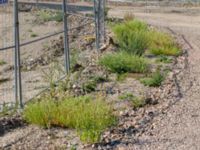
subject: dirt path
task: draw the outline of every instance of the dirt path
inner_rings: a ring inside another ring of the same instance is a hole
[[[179,34],[184,35],[185,39],[190,43],[188,50],[188,62],[189,62],[187,70],[188,74],[185,74],[183,79],[180,84],[183,97],[180,101],[168,109],[167,113],[166,113],[159,116],[155,118],[152,125],[152,129],[148,133],[144,133],[138,140],[138,144],[134,144],[134,147],[130,147],[125,149],[131,149],[148,150],[146,149],[155,150],[199,150],[200,148],[200,127],[199,129],[200,121],[200,64],[200,15],[187,13],[181,14],[176,14],[170,13],[166,14],[156,13],[140,13],[136,12],[135,16],[146,21],[150,24],[160,27],[165,27],[169,28],[175,32]],[[123,17],[125,12],[134,12],[135,9],[126,7],[115,8],[110,11],[111,16],[119,17]]]

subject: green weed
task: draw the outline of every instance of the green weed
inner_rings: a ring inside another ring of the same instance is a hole
[[[145,100],[143,98],[139,98],[130,93],[126,93],[124,94],[118,97],[120,98],[118,99],[131,101],[132,104],[134,108],[136,108],[143,107],[145,104]]]
[[[179,49],[175,47],[167,47],[169,48],[165,47],[167,48],[153,49],[151,49],[150,52],[155,55],[160,55],[173,56],[177,56],[181,54],[181,53],[180,49]]]
[[[6,63],[5,61],[1,60],[0,61],[0,66],[7,64]]]
[[[51,21],[62,22],[63,20],[63,13],[60,11],[55,11],[45,10],[41,10],[43,11],[39,11],[37,14],[37,16],[40,22],[47,22]]]
[[[126,73],[122,73],[124,74],[117,74],[117,81],[123,81],[127,78],[128,74]]]
[[[29,36],[33,37],[37,37],[39,35],[35,33],[33,33]]]
[[[83,89],[85,93],[90,93],[96,90],[97,84],[104,82],[107,82],[109,80],[107,78],[98,76],[91,76],[89,80],[82,85],[82,89]]]
[[[172,63],[173,59],[168,57],[164,55],[162,55],[156,59],[156,62],[167,63]]]
[[[90,93],[96,90],[97,83],[93,80],[89,81],[88,81],[82,85],[82,88],[85,93]]]
[[[161,74],[160,71],[157,71],[154,73],[149,77],[144,78],[140,79],[141,83],[143,83],[145,86],[156,87],[160,86],[164,79],[165,79],[164,75]]]
[[[2,83],[6,82],[10,80],[10,78],[0,78],[0,83]]]

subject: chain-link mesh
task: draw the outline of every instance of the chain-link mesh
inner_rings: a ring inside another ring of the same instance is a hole
[[[13,48],[9,48],[12,47],[14,45],[13,38],[14,40],[13,28],[14,30],[13,21],[13,6],[6,0],[0,0],[0,111],[3,109],[2,105],[11,105],[15,103],[14,88],[14,57]]]

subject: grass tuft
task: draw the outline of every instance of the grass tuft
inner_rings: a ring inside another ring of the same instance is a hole
[[[167,63],[172,63],[173,59],[168,57],[164,55],[159,55],[161,56],[157,58],[156,61],[156,62]]]
[[[118,97],[120,98],[118,99],[131,101],[132,104],[134,108],[138,108],[142,107],[146,104],[144,99],[143,98],[139,98],[130,93],[126,93],[124,94]]]
[[[85,93],[90,93],[95,91],[97,86],[97,84],[109,81],[106,77],[98,76],[91,76],[89,80],[82,85],[82,88]]]
[[[33,33],[29,36],[34,37],[38,37],[38,34],[34,33]]]
[[[179,56],[181,53],[180,49],[179,49],[175,47],[167,47],[165,48],[151,49],[150,52],[151,53],[155,55],[159,55],[174,56]]]
[[[24,117],[27,122],[34,124],[39,125],[46,128],[49,128],[53,126],[57,126],[71,128],[76,129],[78,134],[79,134],[82,141],[91,143],[96,142],[100,140],[100,136],[103,130],[110,126],[115,125],[116,119],[112,113],[112,107],[105,102],[102,97],[98,97],[94,99],[91,97],[85,96],[80,97],[69,97],[61,101],[56,102],[50,99],[43,100],[38,102],[29,104],[24,111]]]
[[[62,22],[63,20],[63,13],[60,11],[54,11],[46,10],[42,10],[38,12],[37,15],[38,18],[40,22],[47,22],[51,21]]]
[[[6,63],[5,61],[1,60],[0,61],[0,66],[7,64]]]
[[[146,60],[146,59],[137,56],[131,55],[125,52],[118,52],[120,53],[109,54],[102,57],[99,62],[101,65],[105,67],[112,72],[115,73],[121,74],[126,73],[144,73],[148,71],[148,64]]]

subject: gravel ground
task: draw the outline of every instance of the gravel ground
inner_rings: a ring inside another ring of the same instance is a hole
[[[154,150],[192,150],[196,150],[200,149],[200,130],[199,126],[200,122],[200,104],[199,100],[200,96],[199,92],[200,88],[200,65],[199,67],[200,60],[200,56],[199,52],[200,48],[200,16],[196,14],[192,14],[186,11],[184,14],[170,13],[166,14],[152,13],[144,14],[146,13],[134,13],[136,17],[142,18],[150,24],[163,28],[169,28],[175,32],[183,37],[187,46],[188,56],[188,65],[186,70],[182,75],[183,78],[179,81],[180,83],[180,89],[182,93],[182,98],[176,104],[171,106],[168,110],[154,119],[150,129],[139,137],[137,142],[138,143],[128,147],[123,147],[123,149]],[[134,8],[124,7],[120,7],[112,9],[109,15],[117,17],[122,17],[125,12],[134,12]]]

